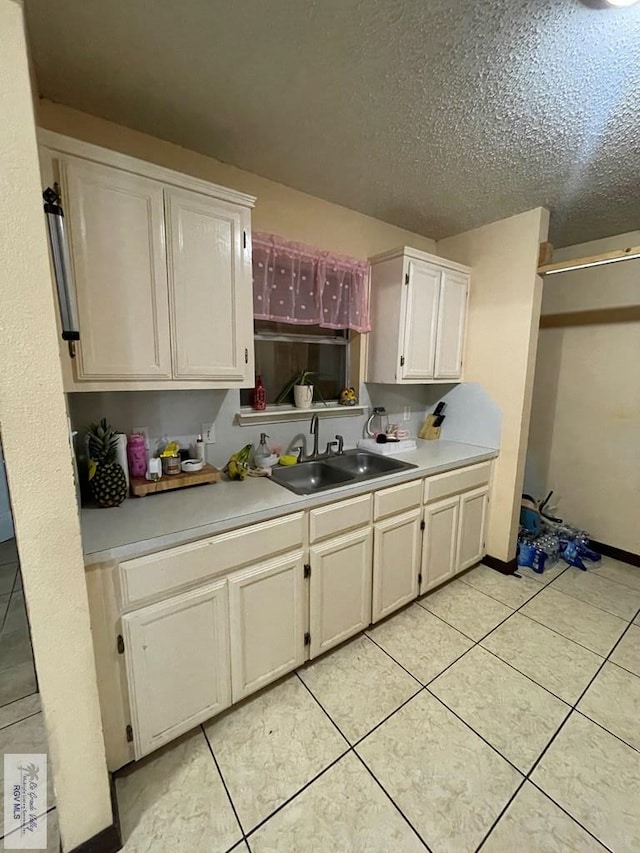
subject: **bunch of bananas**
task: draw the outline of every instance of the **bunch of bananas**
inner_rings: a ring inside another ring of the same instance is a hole
[[[252,449],[252,444],[247,444],[239,451],[231,456],[224,470],[230,480],[244,480],[247,475],[249,468],[249,461]]]

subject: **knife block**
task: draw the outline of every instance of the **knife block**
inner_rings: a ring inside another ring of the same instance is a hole
[[[428,415],[418,434],[419,438],[426,440],[436,440],[440,438],[441,427],[434,426],[434,422],[437,418],[434,414]]]

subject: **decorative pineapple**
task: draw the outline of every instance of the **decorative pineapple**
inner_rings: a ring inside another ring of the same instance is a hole
[[[114,507],[120,505],[125,499],[127,495],[127,484],[124,472],[120,464],[115,461],[116,448],[118,440],[117,434],[103,417],[99,424],[91,424],[88,430],[88,444],[90,460],[89,475],[91,493],[97,504],[101,507]]]

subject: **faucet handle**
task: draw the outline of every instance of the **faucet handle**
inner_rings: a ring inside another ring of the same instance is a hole
[[[331,441],[327,443],[325,453],[324,455],[328,457],[332,455],[333,449],[335,447],[339,444],[335,441]]]
[[[343,455],[344,451],[344,439],[342,435],[336,434],[335,438],[337,441],[337,455]]]

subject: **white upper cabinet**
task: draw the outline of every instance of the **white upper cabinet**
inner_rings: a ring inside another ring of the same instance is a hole
[[[252,305],[249,292],[244,285],[245,274],[243,257],[247,228],[244,212],[238,206],[215,200],[194,192],[170,189],[165,191],[166,207],[169,283],[174,363],[173,372],[176,379],[243,380],[249,357],[247,346],[252,334]]]
[[[435,358],[434,375],[435,379],[460,379],[462,374],[462,363],[469,281],[469,276],[447,269],[441,271]]]
[[[66,391],[249,387],[254,381],[251,250],[251,209],[255,199],[154,165],[41,130],[40,135],[43,186],[60,182],[76,290],[80,337],[73,359],[64,345],[60,347]]]
[[[75,276],[77,307],[82,340],[77,356],[77,374],[79,379],[88,380],[171,379],[171,367],[162,186],[154,181],[109,167],[75,158],[67,158],[61,164],[62,190]]]
[[[369,336],[367,381],[398,384],[459,381],[462,377],[462,368],[470,271],[467,267],[405,247],[371,259],[371,313],[372,331]]]
[[[441,270],[433,265],[415,262],[408,262],[408,283],[404,288],[405,299],[404,322],[402,330],[403,341],[401,345],[400,374],[402,379],[417,380],[434,379],[434,354],[436,346],[436,337],[438,326],[438,306],[440,298],[440,288]],[[415,322],[415,318],[421,318],[420,322]]]

